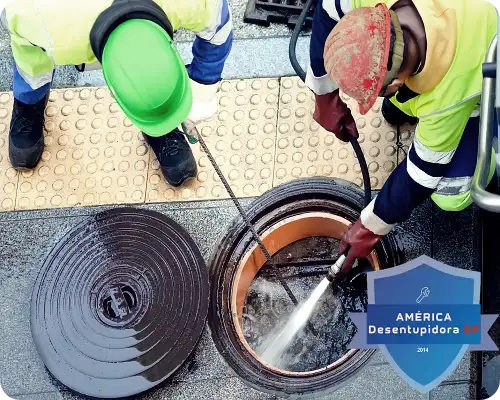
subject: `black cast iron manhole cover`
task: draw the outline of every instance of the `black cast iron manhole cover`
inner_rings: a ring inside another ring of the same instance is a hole
[[[159,213],[140,209],[120,208],[99,214],[72,230],[56,245],[47,258],[37,278],[32,296],[31,313],[31,326],[34,342],[41,357],[50,372],[67,387],[85,395],[104,398],[114,398],[134,395],[156,386],[174,373],[192,353],[202,333],[208,310],[209,295],[208,272],[201,254],[193,241],[181,226]]]
[[[244,22],[249,23],[266,26],[268,26],[272,23],[282,23],[287,24],[290,28],[294,28],[307,0],[249,0],[247,6],[244,17]],[[316,1],[314,1],[304,24],[306,28],[310,28],[312,26],[312,22]]]

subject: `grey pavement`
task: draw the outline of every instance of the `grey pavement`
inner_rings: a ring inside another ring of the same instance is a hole
[[[3,301],[0,312],[0,383],[7,394],[16,399],[25,400],[79,399],[83,397],[69,391],[49,375],[39,358],[33,343],[29,327],[29,306],[32,286],[44,257],[65,233],[88,216],[106,208],[90,208],[78,208],[0,214],[0,292]],[[442,214],[427,201],[414,214],[410,220],[395,229],[404,243],[409,260],[425,253],[452,265],[472,269],[478,269],[478,247],[474,239],[448,240],[450,230],[466,229],[470,233],[474,232],[475,215],[473,209],[452,216]],[[226,364],[215,348],[207,328],[192,360],[181,368],[170,382],[140,397],[154,399],[260,399],[274,398],[247,387]],[[290,30],[284,26],[276,25],[266,28],[242,23],[246,0],[231,0],[235,29],[235,41],[224,75],[226,79],[294,75],[288,60],[288,45]],[[381,354],[376,354],[371,362],[353,382],[330,395],[326,399],[356,400],[369,398],[375,400],[408,399],[468,399],[476,371],[468,354],[446,384],[425,396],[411,389],[389,366]],[[236,213],[231,203],[227,201],[177,203],[142,206],[161,212],[182,224],[193,237],[206,259],[218,237],[223,233]],[[69,87],[105,84],[100,71],[78,74],[73,67],[60,67],[57,71],[54,87]],[[12,60],[7,33],[0,31],[0,90],[12,90]],[[179,31],[176,38],[185,61],[189,63],[192,34]],[[308,63],[308,35],[303,35],[299,40],[297,54],[303,67]]]
[[[40,360],[33,343],[29,327],[29,306],[32,286],[42,262],[50,250],[71,228],[89,216],[109,207],[78,208],[70,209],[8,213],[0,214],[0,291],[3,301],[0,311],[0,382],[5,392],[15,399],[83,398],[66,389],[51,377]],[[141,397],[152,399],[193,399],[197,398],[218,399],[256,399],[272,397],[246,387],[226,364],[215,348],[207,328],[192,360],[184,365],[172,378],[172,382],[164,385]],[[161,212],[177,221],[188,230],[207,260],[214,244],[237,214],[230,201],[207,202],[156,204],[142,207]],[[411,389],[392,369],[380,354],[376,354],[370,363],[354,381],[324,399],[360,399],[369,394],[372,399],[424,399],[429,398]],[[426,238],[432,234],[433,227],[428,218],[421,217],[428,214],[429,204],[424,204],[408,222],[398,227],[398,235],[403,241],[411,244],[414,257],[428,252]],[[451,384],[434,390],[432,398],[440,399],[451,393],[461,394],[467,391],[473,375],[473,366],[470,361],[467,355],[449,379]],[[419,241],[414,233],[416,228],[423,239]],[[461,396],[448,398],[465,399]],[[251,199],[242,201],[246,205]]]

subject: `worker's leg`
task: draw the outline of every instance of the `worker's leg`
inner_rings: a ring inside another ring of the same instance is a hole
[[[31,105],[35,104],[46,97],[50,90],[52,82],[47,83],[38,88],[34,89],[29,85],[21,75],[15,63],[14,63],[13,67],[14,71],[13,78],[13,92],[15,99],[16,99],[24,104]]]
[[[431,197],[435,204],[442,209],[446,211],[460,211],[466,208],[472,204],[472,198],[470,192],[471,185],[477,162],[479,126],[479,117],[470,119],[466,127],[460,143],[445,175],[439,184],[435,192]],[[495,171],[495,153],[496,149],[493,149],[489,179],[490,183]],[[495,120],[495,135],[497,138],[497,125]]]
[[[30,169],[35,167],[39,161],[43,152],[44,146],[43,128],[45,107],[49,94],[51,86],[51,82],[45,83],[34,78],[29,83],[22,75],[14,63],[13,89],[14,101],[9,137],[9,155],[11,163],[16,169]]]

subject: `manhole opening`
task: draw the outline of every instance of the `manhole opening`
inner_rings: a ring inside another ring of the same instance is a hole
[[[366,292],[366,275],[361,274],[349,284],[342,287],[330,286],[319,301],[310,320],[313,329],[306,328],[299,333],[280,359],[271,365],[263,361],[263,351],[274,339],[296,308],[275,276],[273,267],[266,264],[265,259],[256,246],[249,249],[239,264],[238,271],[233,281],[232,306],[236,330],[242,343],[252,356],[268,368],[284,375],[303,376],[315,375],[329,369],[339,368],[353,356],[356,351],[348,348],[356,332],[356,327],[349,318],[349,312],[365,312],[367,303]],[[342,218],[327,213],[311,212],[282,220],[262,234],[263,240],[273,257],[276,266],[299,302],[305,301],[325,276],[332,263],[338,258],[339,239],[347,229],[349,222]],[[381,268],[374,252],[368,260],[364,260],[357,268],[357,272]]]
[[[318,303],[310,321],[313,330],[306,328],[300,332],[275,366],[281,369],[295,373],[315,371],[327,367],[348,353],[348,347],[357,330],[348,316],[350,312],[365,312],[367,300],[363,279],[360,279],[358,284],[340,289],[331,287],[326,291]],[[264,266],[257,274],[249,289],[243,311],[242,326],[246,341],[257,354],[261,355],[263,350],[276,335],[279,328],[285,323],[295,308],[277,279],[274,267]],[[328,237],[311,237],[291,243],[274,255],[273,261],[299,302],[305,301],[326,274],[329,268],[338,257],[339,240]]]
[[[112,298],[112,294],[104,298],[102,307],[104,316],[109,319],[113,321],[119,321],[127,316],[123,314],[128,313],[128,309],[130,312],[134,311],[137,306],[138,302],[138,298],[136,293],[134,289],[128,285],[123,285],[120,289],[126,303],[125,311],[128,308],[125,312],[118,309],[116,301]]]

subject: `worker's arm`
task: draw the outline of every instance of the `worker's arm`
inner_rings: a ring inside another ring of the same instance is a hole
[[[333,133],[342,141],[348,141],[350,137],[358,137],[356,126],[350,110],[340,97],[338,86],[335,82],[330,79],[325,69],[324,50],[326,41],[330,33],[340,19],[348,12],[352,10],[351,0],[319,0],[316,5],[315,13],[313,19],[313,26],[310,44],[310,65],[307,71],[305,84],[314,92],[315,98],[315,110],[313,116],[314,120],[322,126],[326,130]]]
[[[318,0],[313,18],[312,33],[310,43],[310,65],[308,68],[306,78],[306,84],[316,95],[322,95],[330,93],[338,88],[337,84],[330,79],[327,74],[324,65],[324,57],[323,57],[326,40],[331,31],[339,20],[348,12],[352,10],[351,1],[322,0]]]
[[[433,116],[421,117],[416,132],[414,141],[405,160],[395,169],[386,182],[377,197],[362,211],[361,216],[348,230],[341,240],[340,247],[340,253],[347,253],[347,258],[342,267],[340,277],[348,273],[352,267],[355,259],[368,257],[382,237],[391,231],[393,225],[407,219],[415,208],[432,194],[436,189],[454,156],[469,118],[476,105],[477,97],[451,109]]]
[[[192,121],[196,123],[213,116],[217,110],[217,105],[215,96],[218,89],[218,84],[221,79],[225,62],[231,50],[233,37],[231,12],[228,0],[219,0],[216,12],[214,14],[214,19],[207,29],[198,33],[193,45],[193,58],[192,62],[188,68],[193,94],[193,106],[189,118]]]
[[[222,0],[218,2],[218,9],[214,16],[214,20],[208,28],[203,31],[198,33],[193,45],[193,59],[189,69],[189,74],[191,79],[201,84],[211,84],[220,82],[225,62],[230,52],[233,38],[231,13],[228,0]]]
[[[405,159],[393,172],[385,183],[381,191],[378,195],[362,213],[361,221],[365,227],[375,234],[383,235],[389,232],[394,224],[402,222],[410,216],[413,210],[425,200],[434,192],[453,158],[469,118],[477,103],[477,99],[472,99],[447,112],[421,118],[417,126],[414,140]]]

